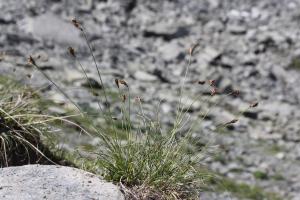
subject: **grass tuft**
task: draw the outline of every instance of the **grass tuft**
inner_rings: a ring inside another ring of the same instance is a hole
[[[67,165],[73,165],[72,163],[65,161],[60,157],[54,155],[48,147],[47,143],[53,136],[53,130],[54,124],[58,122],[71,124],[79,128],[79,126],[68,120],[68,116],[62,117],[52,116],[42,112],[45,103],[38,94],[38,91],[35,91],[30,88],[22,86],[15,81],[7,77],[0,76],[0,97],[1,95],[0,104],[0,167],[17,166],[29,164],[54,164],[63,162]]]
[[[0,103],[0,167],[14,166],[45,161],[52,162],[49,158],[45,156],[42,151],[43,147],[41,140],[42,133],[48,131],[47,118],[41,114],[40,111],[36,108],[36,104],[38,104],[39,99],[35,92],[27,88],[22,88],[12,80],[11,80],[2,76],[0,78],[0,94],[1,98]]]
[[[203,116],[203,118],[191,120],[188,112],[195,102],[202,99],[202,94],[195,95],[195,100],[187,107],[183,105],[186,80],[189,73],[192,62],[192,57],[199,45],[197,44],[193,46],[189,50],[189,58],[180,87],[179,96],[179,103],[176,109],[176,117],[173,123],[173,128],[169,131],[165,131],[161,126],[159,118],[159,105],[154,112],[155,117],[148,117],[149,114],[144,111],[141,97],[133,98],[130,89],[130,83],[125,80],[115,78],[112,82],[116,84],[119,102],[118,109],[111,108],[109,95],[109,91],[102,81],[102,73],[94,55],[92,44],[89,43],[88,36],[82,23],[75,19],[71,20],[75,27],[84,36],[98,76],[103,96],[95,95],[95,89],[88,76],[86,69],[78,59],[76,50],[70,46],[68,49],[69,54],[79,66],[87,81],[91,91],[91,95],[98,98],[98,102],[99,111],[102,115],[105,121],[105,125],[101,124],[95,124],[94,116],[84,111],[84,109],[68,96],[67,92],[61,89],[39,66],[39,65],[31,55],[28,61],[33,66],[63,95],[76,107],[79,113],[77,119],[78,123],[87,125],[90,135],[95,135],[102,139],[98,149],[90,148],[96,159],[92,162],[87,163],[83,168],[99,173],[107,180],[119,184],[128,199],[144,200],[153,199],[198,199],[200,190],[204,187],[208,180],[212,180],[216,177],[202,165],[203,159],[209,156],[210,148],[209,142],[197,148],[198,141],[193,141],[193,133],[201,121],[204,120],[209,113],[210,109],[203,111],[199,111],[196,116]],[[223,95],[224,91],[217,87],[215,80],[196,81],[197,86],[206,87],[211,98],[221,95],[225,97],[239,95],[239,90],[234,90],[227,94]],[[237,117],[217,126],[218,129],[233,125],[239,121]],[[252,102],[245,111],[254,108],[258,106],[258,102]],[[238,185],[247,192],[255,193],[242,185]],[[230,182],[226,182],[233,188],[237,186]],[[211,104],[216,107],[218,102]],[[136,103],[131,103],[134,98]]]

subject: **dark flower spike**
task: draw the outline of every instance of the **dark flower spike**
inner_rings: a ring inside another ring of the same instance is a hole
[[[120,88],[119,84],[119,80],[117,79],[115,79],[115,84],[116,84],[118,88]]]
[[[194,45],[189,49],[189,54],[192,56],[195,50],[199,45],[198,43]]]
[[[76,18],[73,18],[71,21],[74,26],[81,31],[83,31],[83,29],[81,25],[77,20]]]
[[[214,80],[210,80],[208,81],[210,86],[215,86],[216,81]]]
[[[29,64],[32,65],[36,66],[36,63],[32,56],[29,56],[28,61]]]
[[[237,120],[239,119],[234,119],[226,123],[225,124],[225,125],[229,125],[234,124],[239,121]]]
[[[250,108],[254,108],[258,106],[259,103],[257,102],[253,102],[255,103],[250,104],[249,108],[250,106]]]
[[[74,48],[70,47],[68,47],[69,54],[75,58],[76,56],[76,54]]]
[[[126,85],[124,86],[128,87],[128,85],[126,81],[124,80],[119,80],[119,84]]]
[[[236,97],[239,96],[240,92],[239,90],[234,90],[232,93],[232,95]]]
[[[123,95],[122,96],[122,102],[125,102],[127,98],[125,94]]]
[[[198,81],[198,84],[203,85],[205,84],[205,81]]]

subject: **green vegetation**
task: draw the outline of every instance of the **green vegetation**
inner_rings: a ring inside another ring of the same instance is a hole
[[[290,69],[300,70],[300,58],[296,57],[298,58],[293,58],[289,66]]]
[[[59,122],[62,123],[68,123],[73,124],[67,117],[59,117],[43,113],[42,110],[45,110],[46,102],[38,96],[38,91],[35,91],[30,88],[22,86],[15,81],[7,77],[0,76],[0,93],[1,97],[0,102],[0,167],[14,166],[37,163],[44,164],[53,164],[60,163],[64,159],[52,153],[49,147],[52,136],[52,129],[55,124]],[[72,165],[72,162],[64,161],[65,165]],[[75,124],[73,126],[80,127]]]
[[[278,145],[279,144],[271,144],[273,145],[268,145],[268,152],[273,155],[281,152],[285,150],[284,149],[283,147]]]
[[[45,122],[46,118],[40,114],[38,109],[33,106],[38,100],[37,95],[32,91],[26,88],[22,88],[12,81],[1,76],[0,79],[0,93],[1,97],[0,104],[0,167],[15,165],[19,165],[29,163],[36,161],[42,157],[43,155],[39,147],[40,143],[41,132],[46,131],[47,127]]]
[[[261,200],[265,199],[266,200],[281,200],[282,198],[276,194],[274,193],[265,192],[263,189],[257,186],[251,186],[244,183],[238,183],[234,181],[227,178],[223,178],[223,179],[218,181],[212,180],[210,184],[215,185],[215,190],[220,192],[227,191],[231,193],[235,196],[241,199]]]
[[[281,174],[277,173],[271,177],[273,179],[279,181],[284,180],[284,176]]]
[[[79,65],[90,87],[91,94],[97,97],[102,93],[102,98],[98,98],[99,111],[95,112],[86,105],[79,105],[73,100],[41,69],[34,58],[30,56],[29,61],[61,94],[65,96],[78,111],[76,115],[58,117],[45,114],[40,112],[42,106],[46,106],[34,92],[27,89],[16,87],[6,90],[12,83],[7,82],[3,87],[3,98],[0,102],[0,117],[1,121],[0,150],[4,153],[0,155],[1,166],[14,165],[13,161],[21,159],[15,157],[21,147],[23,155],[27,157],[26,163],[31,163],[32,154],[38,154],[39,158],[34,162],[40,162],[40,157],[52,162],[40,147],[42,143],[40,138],[47,136],[51,126],[63,126],[67,123],[72,126],[66,128],[75,128],[91,137],[96,136],[101,139],[101,144],[96,147],[86,145],[84,150],[93,152],[93,159],[76,155],[76,153],[65,152],[59,150],[55,151],[55,138],[52,146],[48,143],[49,147],[54,148],[51,154],[70,161],[78,167],[101,175],[107,180],[119,184],[128,199],[198,199],[199,191],[208,184],[216,184],[217,176],[206,169],[202,166],[203,159],[208,155],[209,143],[196,146],[202,142],[196,141],[192,142],[192,132],[200,120],[192,121],[189,129],[182,133],[182,128],[185,124],[186,115],[193,103],[188,108],[182,105],[183,84],[179,94],[180,102],[176,110],[177,114],[173,126],[169,131],[162,131],[158,109],[154,111],[156,115],[155,119],[150,118],[144,111],[141,99],[137,98],[135,105],[131,101],[133,100],[129,84],[123,79],[115,79],[117,93],[111,91],[102,83],[101,71],[97,64],[90,43],[86,40],[100,80],[101,90],[95,90],[83,66],[77,58],[75,50],[70,47],[69,53]],[[223,179],[222,186],[218,186],[219,191],[228,190],[238,197],[253,199],[278,199],[275,195],[263,192],[259,187],[251,187],[245,184],[238,184],[228,179]],[[215,82],[211,80],[206,86],[211,90],[211,97],[216,94]],[[86,38],[86,34],[79,21],[73,20],[72,22]],[[132,122],[132,105],[137,107],[138,113],[135,117],[139,122]],[[191,63],[191,59],[195,46],[190,49],[190,57],[183,83],[184,84]],[[119,109],[112,110],[109,100],[113,102],[119,99]],[[236,118],[219,127],[225,127],[237,122]],[[207,117],[208,113],[196,113],[203,119]],[[102,122],[95,121],[100,118]],[[221,157],[215,159],[222,161]],[[233,91],[229,95],[237,93]],[[258,177],[264,177],[260,173]]]
[[[28,88],[23,88],[15,82],[10,79],[0,76],[0,94],[1,98],[0,103],[0,167],[21,165],[31,163],[41,162],[54,163],[45,154],[46,150],[41,142],[41,138],[46,136],[46,132],[49,131],[49,123],[56,120],[56,117],[45,115],[40,113],[40,109],[38,107],[40,100],[36,92]]]
[[[265,180],[269,178],[267,173],[260,171],[255,171],[253,174],[253,175],[256,179]]]

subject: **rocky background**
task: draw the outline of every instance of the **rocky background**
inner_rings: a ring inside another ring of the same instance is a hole
[[[160,107],[161,122],[167,126],[173,123],[179,98],[178,94],[185,72],[189,49],[194,42],[199,42],[199,47],[193,58],[184,89],[183,105],[187,107],[199,95],[212,101],[198,101],[187,111],[192,119],[211,108],[209,114],[196,130],[195,137],[204,142],[210,142],[219,147],[220,155],[205,160],[210,168],[237,181],[259,186],[269,191],[281,194],[287,199],[300,199],[300,95],[300,0],[150,0],[8,0],[0,0],[0,74],[10,75],[35,87],[50,85],[39,73],[27,65],[26,57],[31,54],[41,56],[38,60],[42,69],[52,77],[75,101],[92,109],[97,109],[96,97],[90,95],[84,76],[81,72],[79,66],[67,53],[67,47],[71,45],[78,51],[81,62],[87,69],[89,75],[95,86],[101,90],[93,63],[83,37],[69,22],[75,16],[86,28],[88,40],[93,44],[96,59],[101,67],[104,83],[114,87],[114,78],[122,78],[127,81],[133,94],[141,97],[146,110],[153,110],[157,104],[158,100],[162,100]],[[240,96],[210,96],[209,87],[199,85],[194,81],[214,79],[221,90],[230,91],[234,89],[240,90]],[[68,102],[53,87],[43,88],[44,96],[61,104]],[[217,132],[217,125],[231,120],[239,116],[239,122]],[[251,103],[259,100],[259,107],[240,114]],[[206,193],[207,199],[226,199],[227,197]],[[64,112],[54,106],[51,111],[59,113]]]

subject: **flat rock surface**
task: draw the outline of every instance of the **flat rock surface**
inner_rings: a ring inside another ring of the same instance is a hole
[[[26,165],[28,166],[16,167],[12,167],[0,169],[0,199],[11,200],[39,200],[43,199],[50,200],[124,200],[122,193],[119,191],[118,187],[101,179],[97,176],[87,172],[74,168],[50,165]]]

